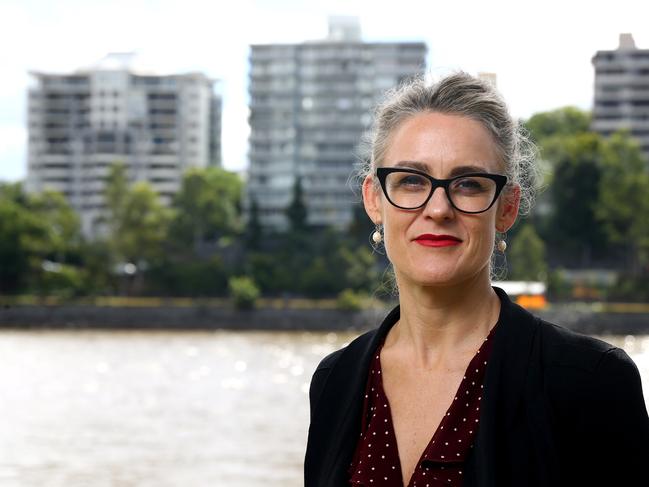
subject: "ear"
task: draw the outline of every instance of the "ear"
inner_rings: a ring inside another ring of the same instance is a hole
[[[496,231],[503,233],[509,230],[516,220],[518,213],[520,202],[520,186],[516,185],[510,188],[507,188],[500,201],[497,208],[496,223]]]
[[[373,175],[369,175],[364,179],[362,187],[363,201],[366,212],[374,224],[379,224],[382,222],[381,199],[380,189],[375,181]]]

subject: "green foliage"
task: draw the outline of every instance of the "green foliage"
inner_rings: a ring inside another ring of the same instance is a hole
[[[619,132],[611,136],[603,149],[602,172],[599,188],[600,199],[596,211],[597,218],[610,241],[627,249],[630,257],[627,267],[627,271],[636,272],[649,264],[649,226],[648,222],[649,208],[649,173],[639,144],[625,132]]]
[[[245,263],[245,271],[259,286],[261,290],[266,294],[277,294],[290,290],[291,278],[286,271],[284,264],[279,255],[279,252],[250,252],[247,256]]]
[[[545,281],[547,277],[547,266],[545,258],[545,245],[536,232],[532,224],[526,223],[518,231],[508,253],[508,258],[511,268],[510,276],[512,280],[520,280]]]
[[[359,246],[354,249],[347,246],[342,246],[337,250],[341,263],[341,267],[344,271],[344,281],[343,285],[347,286],[354,290],[370,290],[375,286],[378,281],[378,274],[375,256],[372,251],[368,246]]]
[[[367,246],[370,240],[370,237],[375,230],[375,226],[368,216],[362,202],[354,204],[352,211],[352,220],[348,230],[348,234],[353,241],[358,245]]]
[[[601,163],[604,141],[599,135],[592,133],[582,133],[562,139],[561,153],[554,162],[554,176],[550,191],[550,198],[552,205],[549,224],[546,228],[552,229],[547,239],[554,245],[553,249],[566,259],[582,265],[589,265],[594,255],[601,255],[606,251],[608,242],[595,213],[600,203],[599,193],[601,174]]]
[[[301,286],[300,290],[309,296],[316,297],[320,297],[334,294],[339,287],[339,277],[329,266],[326,258],[322,256],[317,256],[311,263],[302,273]]]
[[[108,239],[109,245],[113,253],[113,263],[122,262],[131,262],[137,265],[146,265],[157,260],[162,255],[162,244],[166,238],[169,219],[169,212],[160,202],[157,194],[147,182],[137,182],[129,187],[126,177],[126,172],[122,164],[116,164],[111,167],[105,191],[108,212],[107,223],[110,230]]]
[[[36,215],[20,204],[8,194],[9,197],[0,197],[0,293],[10,293],[22,290],[26,284],[28,276],[33,268],[37,267],[39,260],[39,254],[42,253],[47,232],[45,225]]]
[[[367,293],[355,291],[352,289],[345,289],[338,294],[336,303],[336,307],[341,310],[350,311],[358,311],[365,308],[368,298]]]
[[[111,214],[112,219],[109,220],[109,224],[118,225],[121,223],[121,217],[124,210],[125,200],[128,193],[128,187],[129,185],[127,176],[126,167],[123,162],[116,162],[111,165],[106,181],[104,194],[106,204]],[[119,228],[111,227],[113,233],[119,230]]]
[[[608,291],[608,298],[613,301],[630,301],[646,303],[649,302],[649,272],[645,272],[642,274],[621,274],[615,286]]]
[[[241,232],[241,219],[240,202],[243,188],[243,184],[239,177],[235,174],[216,167],[192,168],[185,173],[180,190],[175,197],[173,203],[174,215],[171,227],[171,235],[181,248],[191,244],[196,251],[204,244],[208,242],[215,242],[223,236],[232,236]]]
[[[573,286],[571,282],[566,278],[564,269],[558,268],[548,272],[547,283],[547,295],[550,300],[554,301],[569,300],[572,296]]]
[[[252,309],[256,306],[256,302],[260,295],[260,292],[254,281],[250,277],[244,276],[238,277],[230,277],[228,284],[231,298],[233,299],[234,304],[237,309]]]
[[[590,113],[581,110],[575,107],[568,106],[547,112],[538,113],[532,116],[525,124],[531,135],[537,142],[541,142],[546,138],[559,135],[562,136],[570,136],[580,134],[589,130],[591,119]]]
[[[246,249],[253,251],[257,251],[261,248],[261,244],[264,238],[264,234],[259,215],[259,207],[256,198],[252,197],[251,200],[247,223],[245,233]]]
[[[81,243],[80,222],[79,218],[75,211],[70,207],[65,198],[61,193],[53,191],[45,191],[29,197],[29,209],[35,213],[47,223],[47,254],[56,258],[60,262],[64,262],[66,254],[78,251],[78,248]]]
[[[368,246],[359,246],[334,229],[312,229],[308,235],[289,232],[283,234],[267,237],[272,241],[269,250],[248,252],[242,270],[248,275],[252,276],[264,294],[271,295],[299,295],[311,297],[335,296],[345,288],[370,291],[376,286],[378,273],[375,256]]]
[[[42,273],[38,278],[38,282],[36,285],[37,292],[41,295],[46,296],[56,296],[64,298],[69,298],[84,294],[85,285],[87,278],[84,270],[74,266],[61,264],[50,264]]]
[[[366,246],[356,246],[334,230],[328,229],[320,232],[310,245],[306,245],[302,251],[307,263],[303,269],[293,269],[294,275],[302,275],[302,281],[296,291],[312,297],[329,296],[334,295],[346,288],[357,290],[371,290],[377,283],[377,271],[375,257],[371,250]]]
[[[649,178],[647,164],[637,143],[628,133],[617,133],[607,138],[588,131],[589,115],[571,107],[549,112],[535,115],[527,122],[527,126],[541,146],[543,156],[551,170],[551,181],[545,202],[550,211],[537,215],[534,219],[542,237],[547,243],[547,253],[555,263],[574,268],[596,266],[609,267],[614,265],[631,277],[626,282],[636,281],[631,276],[649,272],[649,226],[645,223],[649,209]]]
[[[184,260],[178,259],[168,259],[157,264],[148,273],[149,279],[148,292],[157,295],[186,296],[221,296],[226,294],[228,289],[228,278],[230,273],[219,256],[215,255],[207,259],[189,258]]]
[[[165,208],[152,188],[144,183],[130,183],[124,164],[115,164],[108,175],[105,195],[107,207],[104,237],[90,243],[81,238],[79,220],[62,195],[52,192],[28,196],[19,184],[0,184],[0,293],[34,292],[64,296],[123,293],[192,296],[232,296],[237,308],[253,307],[259,295],[322,297],[337,296],[340,309],[360,309],[367,294],[377,295],[382,266],[367,240],[374,229],[361,204],[355,206],[352,222],[347,232],[310,226],[302,179],[296,177],[286,214],[289,224],[285,231],[275,232],[261,225],[257,201],[251,199],[246,226],[242,225],[240,202],[244,185],[238,176],[218,168],[188,170],[170,208]],[[589,131],[590,114],[568,106],[551,112],[536,114],[527,121],[527,127],[539,144],[552,181],[530,221],[512,230],[509,257],[512,279],[547,279],[551,298],[570,297],[574,287],[557,267],[579,268],[599,266],[624,272],[610,295],[618,299],[647,299],[649,267],[649,225],[645,224],[649,208],[649,174],[639,146],[627,133],[618,133],[607,139]],[[140,271],[134,277],[115,274],[116,263],[134,262]]]
[[[301,177],[296,177],[293,188],[291,202],[286,211],[286,215],[288,219],[290,230],[295,233],[299,233],[304,232],[307,228],[307,220],[308,216],[306,207],[303,200],[303,191]]]
[[[117,279],[113,272],[112,263],[114,260],[109,244],[105,240],[83,241],[79,252],[82,260],[82,264],[85,271],[83,275],[84,279],[84,283],[80,293],[86,295],[91,295],[114,294],[118,287]]]
[[[166,226],[168,219],[168,213],[162,206],[157,195],[147,182],[139,182],[133,185],[127,196],[124,206],[123,219],[120,226],[120,234],[113,236],[117,248],[127,261],[138,262],[142,260],[153,260],[159,255],[162,243],[166,236]]]
[[[28,291],[30,286],[38,285],[42,270],[41,266],[45,258],[63,263],[71,252],[76,251],[80,241],[79,220],[60,194],[53,192],[46,192],[39,195],[29,196],[24,193],[21,184],[0,185],[0,292],[7,293]]]

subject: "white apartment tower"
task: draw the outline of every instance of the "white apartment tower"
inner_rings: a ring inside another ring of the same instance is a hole
[[[597,132],[607,136],[619,129],[627,129],[639,141],[646,156],[649,160],[649,49],[638,49],[631,34],[621,34],[619,46],[616,50],[610,50],[598,51],[592,59],[595,71],[595,84],[592,129]]]
[[[96,224],[104,209],[103,195],[105,178],[112,163],[123,162],[132,181],[148,181],[159,194],[164,204],[169,204],[180,185],[183,173],[187,168],[220,165],[221,99],[214,91],[214,81],[199,73],[160,76],[136,72],[131,68],[132,54],[110,54],[94,67],[67,74],[31,72],[36,85],[28,93],[28,162],[27,191],[36,192],[49,188],[62,192],[81,217],[84,234],[94,236],[100,229]]]
[[[248,204],[255,198],[262,224],[278,229],[286,228],[285,208],[290,204],[295,179],[300,177],[310,225],[344,228],[351,220],[354,198],[348,180],[358,159],[358,145],[364,132],[370,127],[372,108],[385,91],[406,78],[422,72],[425,66],[426,46],[420,42],[362,42],[358,20],[348,17],[330,18],[329,34],[326,40],[292,44],[252,45],[250,59],[250,122],[248,192]]]

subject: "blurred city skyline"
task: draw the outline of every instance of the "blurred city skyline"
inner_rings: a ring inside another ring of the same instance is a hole
[[[512,1],[472,2],[455,5],[402,1],[397,10],[393,2],[343,1],[314,2],[245,0],[225,6],[191,0],[143,0],[106,2],[70,0],[54,3],[37,0],[5,0],[0,7],[3,28],[0,32],[0,52],[3,62],[3,76],[0,80],[0,180],[20,180],[26,176],[26,103],[30,71],[68,72],[93,65],[109,52],[137,52],[136,67],[158,73],[198,71],[221,81],[219,89],[223,95],[223,164],[226,169],[238,171],[247,168],[249,44],[297,43],[326,37],[328,15],[351,15],[359,17],[364,41],[424,41],[429,49],[427,67],[434,75],[459,68],[474,73],[483,71],[496,73],[499,87],[515,116],[526,118],[534,113],[571,105],[590,110],[593,96],[593,69],[590,60],[597,50],[616,49],[620,32],[632,33],[639,48],[649,48],[649,32],[646,28],[649,7],[627,0],[612,3],[599,1],[583,6],[559,1],[521,3]]]

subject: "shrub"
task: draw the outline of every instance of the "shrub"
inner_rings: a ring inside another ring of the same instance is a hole
[[[364,308],[367,300],[367,295],[362,292],[357,292],[351,289],[346,289],[338,294],[336,305],[338,309],[342,310],[351,311],[358,311]]]
[[[246,276],[235,277],[230,277],[228,284],[230,295],[233,300],[234,304],[237,309],[253,309],[260,294],[259,289],[253,280]]]
[[[63,298],[71,298],[83,294],[85,276],[83,270],[71,265],[61,264],[48,262],[43,271],[39,275],[35,286],[38,293],[42,296],[57,296]]]

